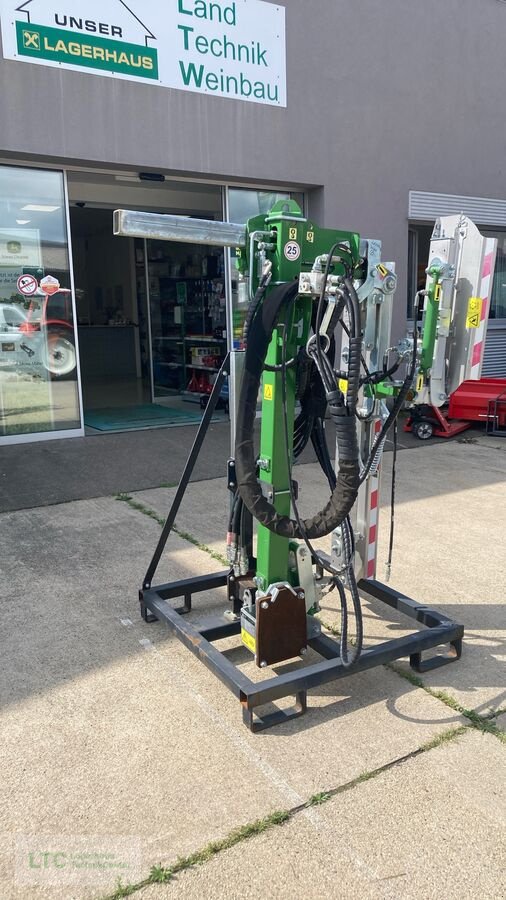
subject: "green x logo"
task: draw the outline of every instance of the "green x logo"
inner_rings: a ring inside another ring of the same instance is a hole
[[[40,50],[40,35],[38,32],[34,32],[23,30],[23,44],[24,48]]]

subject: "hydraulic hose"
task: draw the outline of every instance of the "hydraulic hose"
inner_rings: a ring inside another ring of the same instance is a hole
[[[283,307],[287,310],[298,295],[298,281],[276,286],[265,299],[250,323],[236,428],[235,460],[238,489],[245,504],[255,518],[266,528],[285,538],[302,538],[304,534],[312,540],[326,535],[343,522],[355,502],[360,482],[360,475],[355,417],[343,404],[341,394],[336,388],[327,394],[331,413],[336,424],[339,465],[336,486],[326,506],[313,517],[302,521],[303,533],[296,520],[279,514],[271,503],[264,497],[257,475],[257,467],[253,438],[258,393],[269,343]]]

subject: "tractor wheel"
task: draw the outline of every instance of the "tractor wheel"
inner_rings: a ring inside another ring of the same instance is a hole
[[[414,435],[420,440],[428,440],[433,436],[434,432],[434,426],[429,420],[425,419],[420,419],[412,424],[411,430]]]
[[[50,331],[47,335],[47,343],[43,353],[43,363],[45,367],[54,379],[68,379],[74,377],[77,359],[75,346],[71,337],[60,331]]]

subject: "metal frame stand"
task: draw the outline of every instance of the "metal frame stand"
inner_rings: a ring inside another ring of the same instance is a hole
[[[488,434],[496,436],[506,436],[506,389],[493,400],[490,400],[488,404],[487,424],[486,429]]]
[[[418,672],[424,672],[461,658],[464,628],[433,608],[415,601],[377,581],[363,579],[359,584],[361,595],[381,602],[425,626],[425,630],[415,632],[405,637],[387,641],[365,651],[351,669],[342,666],[338,642],[325,635],[318,634],[308,640],[308,644],[323,660],[309,665],[302,665],[296,670],[255,683],[241,672],[213,643],[222,639],[240,635],[240,618],[231,621],[219,616],[199,629],[183,619],[192,608],[193,595],[228,585],[231,597],[230,583],[235,578],[232,570],[152,586],[152,580],[173,525],[216,405],[224,379],[229,372],[230,358],[228,354],[217,377],[160,538],[143,582],[139,597],[142,617],[147,623],[162,619],[188,649],[206,665],[238,698],[241,704],[244,722],[254,733],[299,716],[306,711],[308,689],[408,656],[411,667]],[[294,705],[288,709],[276,708],[261,715],[261,708],[281,698],[294,696]],[[443,644],[449,644],[449,654],[440,654],[424,660],[421,656],[425,651]],[[183,604],[175,608],[168,601],[183,597]]]

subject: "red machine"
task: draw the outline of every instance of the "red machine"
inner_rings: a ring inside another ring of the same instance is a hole
[[[447,411],[442,411],[437,407],[427,406],[418,406],[413,409],[405,427],[405,431],[410,431],[421,440],[427,440],[433,436],[445,438],[452,437],[470,427],[473,422],[486,422],[487,434],[506,435],[506,379],[483,378],[477,381],[469,380],[463,382],[450,397]]]

